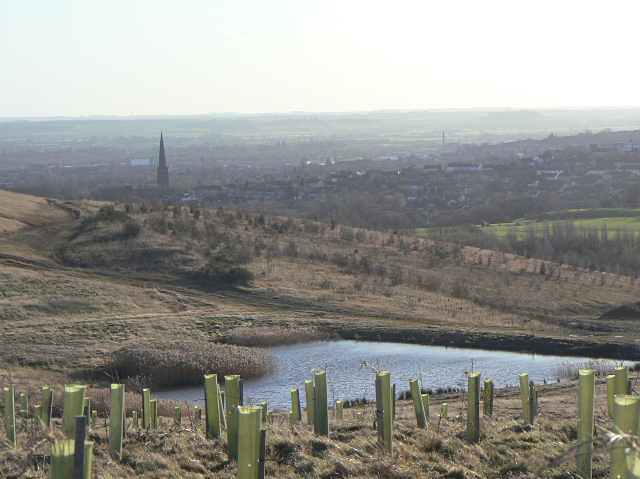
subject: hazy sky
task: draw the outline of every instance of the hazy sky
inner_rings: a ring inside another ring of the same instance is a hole
[[[638,54],[640,1],[504,0],[439,1],[369,0],[259,0],[147,0],[0,0],[0,117],[15,116],[112,114],[125,115],[233,112],[333,111],[411,108],[594,106],[640,106],[640,58]]]

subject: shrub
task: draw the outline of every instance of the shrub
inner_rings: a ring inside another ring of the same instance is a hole
[[[129,220],[124,223],[122,227],[121,235],[122,239],[127,240],[132,239],[138,237],[141,231],[141,227],[139,223],[133,220]]]
[[[235,374],[239,374],[244,378],[259,377],[271,371],[273,366],[270,356],[266,351],[249,347],[200,341],[150,341],[139,344],[130,344],[112,353],[109,365],[120,378],[144,376],[149,379],[151,385],[155,387],[164,387],[201,384],[204,374],[217,374],[221,376]]]
[[[463,281],[459,280],[454,283],[454,284],[452,288],[451,295],[457,298],[461,298],[463,299],[468,297],[469,295],[469,291],[467,286]]]
[[[253,273],[246,268],[223,263],[213,260],[211,260],[203,269],[193,275],[196,280],[215,285],[249,285],[253,278]]]

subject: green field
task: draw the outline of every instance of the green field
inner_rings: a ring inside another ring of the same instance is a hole
[[[640,208],[602,208],[598,209],[581,209],[553,211],[530,217],[525,217],[509,223],[497,223],[487,226],[475,225],[476,230],[502,238],[512,234],[519,238],[529,235],[532,230],[539,234],[552,229],[554,224],[565,224],[570,223],[577,228],[602,229],[605,225],[610,235],[614,235],[624,232],[640,234]],[[468,227],[453,227],[449,228],[420,228],[415,231],[420,236],[429,236],[434,233],[443,233],[463,229],[468,229]]]

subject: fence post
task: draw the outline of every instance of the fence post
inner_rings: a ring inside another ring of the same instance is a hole
[[[531,417],[530,422],[533,426],[535,419],[536,414],[537,416],[537,394],[535,386],[531,380],[529,385],[529,389],[530,413]]]
[[[266,454],[266,436],[267,432],[264,428],[260,432],[260,443],[259,466],[259,470],[258,479],[265,479]],[[263,423],[265,418],[263,416]]]
[[[485,379],[484,382],[483,415],[491,417],[493,412],[493,402],[494,398],[493,393],[493,384],[492,379]]]
[[[73,479],[83,479],[85,467],[85,452],[84,448],[86,433],[87,420],[85,415],[76,416],[75,421],[75,441],[74,446],[73,469]]]
[[[263,401],[260,404],[262,408],[262,422],[263,424],[266,423],[268,414],[268,403]]]
[[[29,411],[28,402],[28,393],[20,393],[18,399],[18,403],[19,407],[17,415],[21,418],[22,428],[25,432],[27,430],[28,422]]]
[[[391,392],[392,396],[393,408],[393,417],[392,417],[395,421],[396,415],[396,384],[394,383],[392,387],[392,391]]]
[[[45,425],[48,427],[50,426],[50,422],[52,415],[52,407],[53,403],[52,399],[53,395],[51,388],[48,386],[43,386],[42,389],[42,419]]]
[[[469,373],[468,378],[467,425],[467,440],[472,443],[479,442],[480,432],[480,373]]]
[[[579,377],[578,421],[577,434],[578,444],[576,450],[576,471],[579,476],[584,479],[592,479],[592,473],[593,432],[594,422],[594,406],[595,384],[595,371],[591,370],[579,370]]]

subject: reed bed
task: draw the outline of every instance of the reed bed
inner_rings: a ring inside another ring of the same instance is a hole
[[[573,379],[577,379],[579,374],[579,370],[595,370],[597,376],[603,376],[614,373],[613,372],[616,365],[616,361],[604,359],[591,359],[581,363],[559,362],[554,369],[555,374],[560,378],[566,380]]]
[[[232,329],[220,338],[221,342],[231,344],[246,346],[263,347],[294,344],[299,343],[316,341],[329,339],[330,335],[315,328],[311,327],[269,326],[258,327],[246,326]]]
[[[204,374],[216,374],[220,376],[238,374],[245,378],[259,377],[271,371],[273,366],[270,355],[264,350],[244,346],[196,341],[152,341],[142,344],[131,344],[117,350],[111,356],[110,366],[118,377],[123,379],[138,377],[146,378],[150,387],[167,387],[202,384]]]

